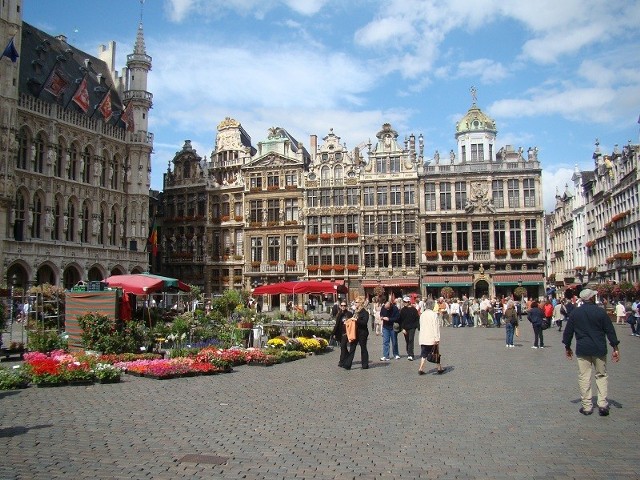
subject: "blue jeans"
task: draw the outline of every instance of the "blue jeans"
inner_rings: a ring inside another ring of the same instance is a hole
[[[514,336],[515,326],[513,325],[509,322],[508,321],[505,325],[506,333],[506,344],[509,345],[513,345],[514,340]]]
[[[460,315],[458,314],[452,314],[452,317],[453,327],[458,327],[460,324]]]
[[[388,328],[382,327],[383,341],[383,357],[390,358],[389,351],[389,344],[391,341],[393,356],[399,356],[399,352],[397,338],[397,334],[392,328]]]

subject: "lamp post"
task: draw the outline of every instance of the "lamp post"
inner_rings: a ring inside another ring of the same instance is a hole
[[[13,298],[14,294],[14,290],[17,282],[17,276],[15,273],[11,276],[10,297],[10,316],[11,324],[13,324],[14,314],[14,302]]]

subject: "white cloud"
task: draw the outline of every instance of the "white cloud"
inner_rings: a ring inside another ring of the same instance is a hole
[[[484,58],[471,61],[460,62],[458,66],[457,77],[468,77],[479,78],[481,83],[487,84],[497,82],[504,79],[508,76],[508,70],[500,63],[489,59]]]
[[[573,182],[570,180],[574,173],[574,169],[567,166],[559,166],[551,165],[543,170],[541,182],[542,183],[543,205],[545,212],[550,213],[555,209],[556,201],[556,193],[562,195],[568,189],[569,193],[573,193]]]

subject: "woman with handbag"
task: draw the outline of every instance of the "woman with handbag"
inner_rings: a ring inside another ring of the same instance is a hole
[[[355,354],[356,346],[359,345],[361,352],[361,369],[369,369],[369,358],[367,346],[367,342],[369,334],[368,323],[369,325],[369,313],[365,306],[365,300],[363,296],[358,296],[355,301],[355,310],[351,318],[356,320],[356,341],[349,343],[349,351],[347,356],[344,360],[342,367],[347,370],[350,370]]]
[[[530,348],[534,349],[544,349],[543,329],[543,325],[544,315],[543,311],[538,307],[538,302],[533,301],[528,311],[527,316],[532,325],[534,333],[534,345]]]
[[[352,317],[352,312],[347,309],[346,299],[342,299],[339,304],[338,311],[335,317],[335,325],[332,333],[334,338],[340,345],[340,357],[338,365],[340,367],[344,367],[344,362],[349,353],[349,344],[346,333],[345,322],[348,319]]]
[[[419,368],[419,375],[423,375],[426,373],[424,369],[425,362],[428,361],[437,365],[437,373],[440,374],[444,373],[444,369],[442,368],[439,350],[440,336],[440,323],[437,314],[433,309],[434,303],[433,299],[428,299],[425,303],[425,308],[420,317],[420,324],[419,343],[421,347],[421,360]]]

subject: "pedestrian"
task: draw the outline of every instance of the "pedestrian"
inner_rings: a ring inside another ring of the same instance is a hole
[[[335,324],[332,333],[333,337],[340,346],[340,354],[338,366],[342,368],[349,352],[349,342],[346,334],[345,321],[352,317],[353,313],[347,309],[347,305],[345,300],[342,300],[338,305],[338,312],[335,316]]]
[[[407,359],[412,362],[414,358],[414,346],[415,330],[419,327],[420,317],[415,306],[410,304],[410,297],[406,296],[403,299],[404,305],[399,314],[399,322],[401,331],[404,336],[406,343]]]
[[[368,323],[369,325],[369,313],[365,305],[365,298],[362,296],[358,296],[355,301],[355,310],[352,317],[356,320],[356,338],[355,342],[351,342],[349,352],[343,363],[343,368],[347,370],[351,369],[352,364],[355,354],[356,346],[360,346],[361,356],[361,369],[369,369],[369,358],[367,346],[367,342],[369,334]]]
[[[440,337],[440,322],[434,309],[434,304],[433,300],[429,299],[425,302],[425,309],[420,316],[420,322],[419,343],[421,347],[421,359],[418,374],[423,375],[426,373],[424,369],[427,357],[431,353],[437,348],[439,349]],[[437,363],[437,373],[441,374],[445,372],[440,363]]]
[[[380,335],[382,327],[382,321],[380,318],[380,312],[381,306],[379,296],[375,296],[373,304],[374,322],[374,329],[376,336]]]
[[[552,320],[553,321],[551,325],[553,325],[559,327],[559,332],[561,329],[562,321],[564,317],[563,309],[564,305],[562,302],[557,302],[555,306],[553,307]]]
[[[518,325],[518,317],[514,302],[510,299],[507,303],[504,313],[504,318],[506,333],[506,348],[514,348],[514,335],[515,329]]]
[[[461,325],[460,318],[461,320],[460,309],[460,305],[457,298],[454,298],[450,305],[450,312],[453,325],[453,328],[459,328]]]
[[[527,317],[531,323],[533,328],[534,334],[534,345],[530,348],[536,349],[540,348],[544,348],[543,332],[542,328],[543,314],[542,310],[538,306],[538,302],[533,300],[528,310]]]
[[[381,357],[381,361],[387,361],[390,359],[389,352],[389,345],[391,342],[392,353],[396,359],[400,359],[397,341],[397,334],[394,330],[394,324],[399,321],[399,311],[396,305],[391,300],[391,298],[387,298],[381,308],[380,315],[382,322],[383,346],[383,356]]]
[[[620,359],[619,350],[619,344],[613,324],[605,310],[595,305],[596,291],[586,288],[580,292],[580,297],[584,303],[570,314],[563,336],[567,359],[572,359],[573,355],[571,345],[574,334],[576,338],[576,354],[579,372],[578,381],[581,394],[582,405],[579,412],[584,415],[590,415],[593,411],[591,379],[594,369],[597,394],[597,404],[600,417],[609,415],[608,392],[608,379],[606,366],[607,340],[613,349],[612,360],[617,363]]]
[[[617,304],[615,309],[616,311],[616,324],[624,324],[626,320],[626,309],[622,300],[619,300]]]
[[[501,326],[501,322],[503,314],[503,304],[502,299],[495,300],[495,304],[493,313],[494,317],[494,322],[495,326],[499,328]]]

